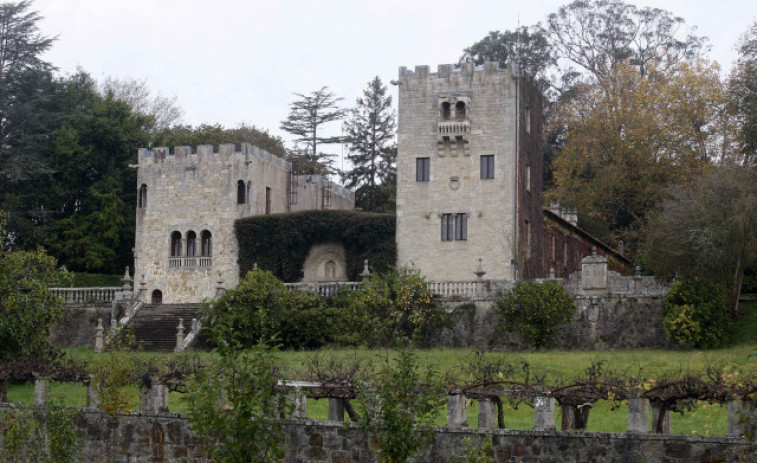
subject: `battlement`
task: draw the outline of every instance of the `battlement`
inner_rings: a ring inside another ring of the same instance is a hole
[[[323,176],[315,174],[303,174],[301,175],[296,175],[294,179],[294,184],[297,186],[306,188],[310,186],[324,187],[330,190],[330,194],[334,194],[345,198],[354,201],[355,197],[355,192],[346,187],[336,183]]]
[[[287,170],[291,170],[292,166],[291,163],[275,155],[248,143],[241,143],[239,151],[236,144],[220,144],[216,152],[214,145],[198,145],[194,151],[191,146],[175,146],[172,153],[169,147],[141,148],[138,151],[138,160],[139,164],[167,162],[183,160],[191,157],[218,156],[244,156],[248,158],[259,157],[262,161],[281,166],[285,166]]]
[[[416,65],[414,71],[403,66],[399,68],[399,79],[405,78],[424,79],[432,77],[443,78],[447,78],[455,74],[466,75],[471,75],[475,73],[484,73],[488,74],[499,73],[508,73],[515,76],[519,75],[516,63],[511,62],[502,70],[497,62],[487,62],[482,65],[475,65],[472,63],[463,63],[462,65],[446,64],[438,65],[436,73],[430,73],[430,67],[427,65]]]

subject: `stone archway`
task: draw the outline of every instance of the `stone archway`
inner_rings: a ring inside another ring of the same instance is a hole
[[[332,242],[330,243],[320,243],[312,246],[307,256],[303,265],[303,282],[347,281],[346,264],[346,255],[342,244]]]

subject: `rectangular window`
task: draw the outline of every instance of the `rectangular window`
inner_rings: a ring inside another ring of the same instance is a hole
[[[265,214],[271,214],[271,189],[270,187],[266,187],[265,194]]]
[[[530,192],[531,188],[531,170],[530,165],[526,165],[526,172],[525,185],[526,191]]]
[[[529,220],[525,220],[526,236],[526,259],[530,259],[531,255],[531,225]]]
[[[447,213],[442,214],[441,228],[441,241],[452,241],[454,236],[453,231],[454,223],[453,214]]]
[[[420,157],[416,159],[416,181],[430,181],[430,158],[426,157]]]
[[[480,179],[494,179],[494,155],[482,155],[480,158],[481,165],[480,168]]]
[[[456,213],[455,216],[455,240],[467,240],[467,214],[463,213]]]

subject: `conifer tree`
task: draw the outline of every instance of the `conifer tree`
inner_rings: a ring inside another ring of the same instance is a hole
[[[336,144],[344,142],[342,136],[326,136],[320,135],[324,124],[342,119],[346,113],[345,109],[339,108],[338,104],[341,99],[337,97],[325,86],[309,95],[294,93],[299,99],[290,104],[290,112],[286,120],[281,122],[280,128],[285,131],[295,136],[294,143],[298,145],[301,143],[305,145],[305,150],[301,153],[294,152],[289,158],[295,165],[295,169],[301,173],[316,174],[328,174],[336,172],[332,165],[334,154],[319,152],[319,145]]]
[[[346,176],[347,187],[357,188],[357,205],[367,211],[385,211],[387,199],[392,196],[386,194],[384,186],[393,184],[396,173],[395,114],[391,106],[392,98],[387,93],[387,88],[377,75],[363,92],[363,97],[357,99],[355,108],[350,111],[350,118],[345,125],[350,153],[347,157],[354,167]]]

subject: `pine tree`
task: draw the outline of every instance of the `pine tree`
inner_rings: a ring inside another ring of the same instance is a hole
[[[357,187],[358,206],[367,211],[386,211],[386,195],[382,193],[382,185],[393,184],[396,174],[395,114],[391,106],[392,98],[387,93],[387,88],[377,75],[363,92],[363,97],[357,99],[355,108],[350,111],[350,118],[345,125],[350,153],[347,157],[354,167],[346,176],[347,186],[353,188]]]
[[[295,136],[294,143],[298,145],[301,143],[305,145],[305,149],[303,153],[294,152],[289,158],[295,165],[295,169],[301,173],[316,174],[328,174],[337,172],[332,166],[334,154],[319,152],[319,145],[337,144],[343,142],[343,136],[322,136],[318,134],[324,124],[342,119],[346,113],[344,109],[337,107],[342,98],[338,98],[325,86],[307,95],[294,93],[299,99],[290,104],[290,112],[286,120],[281,122],[281,129]]]

